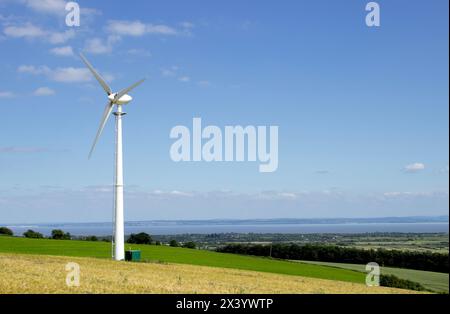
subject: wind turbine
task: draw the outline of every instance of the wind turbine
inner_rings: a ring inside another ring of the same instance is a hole
[[[113,110],[115,105],[117,109],[113,114],[116,116],[116,140],[115,163],[114,203],[114,221],[115,223],[113,241],[114,248],[113,257],[116,260],[124,260],[124,217],[123,194],[123,167],[122,144],[122,116],[126,114],[122,110],[122,105],[128,104],[133,99],[127,93],[142,83],[146,79],[143,79],[124,89],[114,94],[111,89],[101,76],[98,73],[84,56],[80,52],[80,57],[107,94],[108,102],[104,110],[97,133],[89,153],[89,158],[90,158],[98,140],[102,133],[106,123]]]

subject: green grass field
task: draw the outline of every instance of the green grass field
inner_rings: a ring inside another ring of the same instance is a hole
[[[381,267],[381,274],[394,275],[400,278],[410,280],[422,284],[424,287],[437,292],[449,292],[449,274],[425,271],[406,269],[397,268],[389,267]],[[335,263],[326,262],[306,261],[302,261],[302,263],[307,263],[313,265],[317,265],[334,267],[342,269],[346,269],[353,270],[361,272],[365,272],[365,265],[357,264]]]
[[[140,263],[118,262],[104,258],[75,257],[8,253],[0,253],[0,294],[58,294],[65,293],[97,294],[123,293],[132,294],[138,293],[191,294],[207,293],[218,294],[278,294],[282,293],[305,294],[322,294],[326,293],[341,294],[414,294],[418,291],[397,289],[385,287],[369,287],[363,284],[290,275],[215,267],[170,263]],[[64,266],[68,263],[77,263],[80,267],[79,286],[70,287],[66,284],[67,272]]]
[[[283,274],[350,282],[364,284],[365,282],[365,274],[353,270],[303,263],[275,260],[264,258],[212,252],[211,251],[150,245],[130,245],[126,244],[126,249],[130,248],[141,250],[142,260],[156,261],[172,263],[197,265],[258,271],[262,272]],[[111,244],[106,242],[95,242],[70,240],[30,239],[25,238],[0,236],[0,252],[7,253],[14,253],[48,255],[106,258],[110,258],[111,254]]]

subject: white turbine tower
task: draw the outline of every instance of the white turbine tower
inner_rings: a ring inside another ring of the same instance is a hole
[[[104,80],[97,72],[84,56],[80,54],[81,58],[86,65],[100,84],[107,94],[108,102],[104,110],[101,120],[99,128],[89,154],[89,158],[91,157],[92,153],[108,119],[112,112],[115,104],[118,109],[113,113],[116,117],[116,140],[115,163],[114,203],[114,221],[115,223],[113,240],[114,246],[113,258],[116,260],[124,260],[124,217],[123,194],[123,169],[122,146],[122,115],[126,114],[122,110],[122,106],[128,103],[133,99],[127,93],[142,83],[145,79],[140,80],[129,87],[122,90],[114,94],[111,89]]]

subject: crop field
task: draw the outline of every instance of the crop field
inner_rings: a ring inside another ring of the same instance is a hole
[[[265,258],[213,252],[211,251],[151,245],[130,245],[126,244],[126,249],[130,248],[141,250],[142,260],[153,262],[174,263],[237,269],[308,277],[357,283],[361,284],[365,284],[365,274],[353,270],[341,269],[332,267],[287,261],[275,260]],[[33,239],[0,236],[0,253],[14,253],[48,255],[103,258],[107,259],[111,257],[111,244],[106,242],[96,242],[67,240]]]
[[[179,242],[193,241],[200,244],[200,246],[211,247],[232,243],[253,244],[288,243],[293,243],[301,245],[308,244],[324,244],[363,249],[377,249],[381,248],[389,250],[391,249],[404,251],[431,252],[449,254],[449,233],[380,233],[346,234],[293,234],[267,233],[263,234],[249,233],[227,233],[225,234],[216,234],[212,237],[206,234],[154,235],[154,239],[167,243],[174,238]]]
[[[449,253],[449,236],[447,232],[446,234],[409,234],[403,235],[399,234],[393,235],[373,235],[365,236],[363,235],[347,236],[342,243],[351,247],[366,249],[376,249],[380,248],[389,249],[413,251],[426,252],[445,253]]]
[[[381,273],[388,275],[394,275],[400,278],[410,280],[422,284],[424,287],[437,292],[449,292],[449,273],[443,273],[424,271],[419,270],[405,269],[390,267],[381,267]],[[353,270],[361,272],[365,272],[365,265],[357,264],[335,263],[326,262],[306,261],[302,261],[302,263],[307,263],[316,265],[320,265]]]
[[[68,257],[22,254],[0,253],[0,293],[149,293],[359,293],[416,293],[412,291],[381,287],[368,287],[362,284],[310,278],[299,276],[285,275],[223,268],[176,264],[156,263],[138,263],[116,262],[104,259],[81,257]],[[64,266],[69,262],[74,262],[80,264],[80,277],[79,286],[70,287],[66,285],[66,279],[67,273]]]

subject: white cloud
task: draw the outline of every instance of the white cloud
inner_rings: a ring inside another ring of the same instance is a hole
[[[67,41],[75,36],[75,32],[73,29],[62,32],[49,32],[49,34],[48,41],[53,44],[61,44],[67,42]]]
[[[241,24],[241,28],[245,31],[247,31],[251,29],[251,27],[255,24],[251,21],[247,20],[245,21]]]
[[[301,195],[305,195],[306,192],[282,192],[273,190],[269,190],[267,191],[262,191],[258,193],[250,194],[238,194],[238,197],[241,197],[252,200],[261,200],[286,201],[290,201],[297,200]]]
[[[51,80],[59,82],[86,82],[92,80],[92,76],[87,68],[63,67],[52,69],[47,66],[22,65],[18,67],[18,72],[23,73],[29,73],[35,75],[45,75]],[[104,75],[105,79],[112,79],[111,75]]]
[[[407,165],[404,167],[404,171],[412,173],[421,171],[425,169],[425,164],[417,162],[412,164]]]
[[[58,82],[84,82],[89,81],[93,78],[92,77],[88,69],[84,68],[65,67],[67,68],[57,68],[53,70],[50,74],[50,79],[51,79]]]
[[[279,193],[278,195],[280,198],[289,199],[295,200],[298,197],[297,194],[293,193],[285,192],[281,192],[283,193]]]
[[[144,49],[129,49],[128,51],[127,49],[127,54],[135,56],[146,57],[151,57],[151,53],[148,51]]]
[[[176,76],[178,69],[178,67],[176,66],[172,66],[168,68],[163,68],[161,71],[162,76],[167,77],[171,77]]]
[[[179,24],[181,25],[181,26],[186,29],[190,29],[194,28],[194,24],[190,22],[186,21]]]
[[[243,192],[226,190],[198,191],[189,191],[172,188],[149,191],[144,187],[130,187],[126,190],[129,199],[128,208],[129,220],[169,219],[254,218],[265,219],[285,217],[300,218],[359,217],[444,215],[448,213],[448,191],[432,191],[421,193],[425,196],[412,197],[408,193],[403,197],[386,197],[379,193],[356,193],[352,192],[338,193],[325,193],[321,191],[305,191],[283,190]],[[76,221],[81,217],[89,217],[88,220],[104,221],[110,214],[109,202],[112,191],[110,183],[91,187],[31,188],[0,190],[0,198],[7,202],[15,213],[20,212],[19,216],[5,216],[5,220],[14,218],[17,223],[24,221],[21,215],[31,221],[42,220],[42,217],[52,217],[50,222],[67,221]],[[0,148],[0,153],[23,153],[38,153],[41,149],[13,147]],[[211,211],[211,204],[214,204],[214,211]],[[65,214],[73,212],[73,217]],[[39,215],[32,216],[37,211]],[[95,212],[98,216],[92,217]],[[148,213],[152,213],[151,219]]]
[[[58,16],[64,16],[69,12],[65,10],[66,3],[70,1],[60,0],[19,0],[24,3],[26,7],[36,12],[44,14],[48,14]],[[102,13],[96,9],[85,7],[84,5],[80,7],[80,13],[85,16],[93,15],[97,15]]]
[[[82,15],[84,22],[87,18],[91,19],[93,16],[98,15],[102,15],[102,11],[98,10],[99,9],[84,7],[84,6],[80,8],[80,14]]]
[[[170,66],[172,67],[162,68],[161,71],[161,75],[164,77],[169,78],[173,78],[179,81],[179,82],[188,83],[192,81],[193,81],[191,77],[187,75],[186,75],[180,71],[178,66]],[[206,80],[199,80],[201,81],[197,81],[194,83],[201,87],[207,87],[212,86],[210,82]]]
[[[58,32],[46,30],[38,26],[34,25],[30,23],[26,23],[22,25],[11,25],[4,28],[3,32],[5,36],[12,38],[22,38],[30,40],[33,39],[40,39],[44,41],[48,42],[52,44],[61,44],[66,42],[75,36],[74,30],[67,30],[63,32]]]
[[[0,98],[13,98],[15,96],[14,93],[13,93],[9,91],[0,91]]]
[[[382,194],[384,195],[382,196],[389,197],[396,197],[400,196],[409,195],[412,193],[408,192],[386,192]]]
[[[192,197],[193,195],[192,193],[186,192],[175,190],[174,190],[169,193],[172,195],[177,196]]]
[[[63,46],[61,47],[56,47],[50,50],[51,53],[57,56],[73,56],[74,54],[73,50],[71,46]]]
[[[45,74],[47,74],[51,72],[51,70],[49,67],[45,66],[36,66],[38,67],[31,65],[20,65],[17,70],[20,73],[28,73],[36,75]]]
[[[112,46],[102,40],[103,39],[97,38],[92,38],[94,39],[89,39],[86,41],[84,50],[89,53],[98,54],[110,53],[112,50]]]
[[[82,189],[82,191],[99,192],[101,193],[108,192],[108,193],[113,191],[113,189],[111,185],[94,185],[92,186],[87,186]]]
[[[105,40],[101,38],[94,38],[88,39],[85,43],[84,51],[94,54],[106,54],[112,52],[113,46],[113,44],[119,41],[120,39],[119,37],[114,35],[109,35],[106,40]]]
[[[55,94],[55,91],[50,88],[46,87],[41,87],[37,89],[36,89],[33,94],[36,96],[50,96]]]
[[[5,27],[3,31],[5,35],[9,37],[20,38],[24,37],[25,38],[29,38],[42,37],[46,35],[46,32],[39,27],[31,24],[32,23],[26,23],[26,24],[19,26],[9,26]]]
[[[0,147],[0,153],[36,153],[45,152],[49,151],[49,149],[42,147],[22,147],[12,146],[9,146],[5,147]]]
[[[197,193],[188,192],[176,190],[168,191],[159,190],[155,190],[147,194],[151,197],[165,198],[178,197],[192,197],[198,195]]]
[[[107,82],[111,82],[115,79],[114,75],[113,75],[109,73],[103,73],[103,77]]]
[[[197,84],[201,87],[207,87],[211,86],[211,83],[209,81],[205,80],[200,80],[202,81],[198,81]]]
[[[184,82],[190,82],[190,77],[188,76],[182,76],[178,78],[179,81]]]
[[[47,13],[57,15],[64,15],[67,13],[65,10],[66,1],[62,0],[25,0],[25,5],[29,8],[37,12],[43,13]]]
[[[410,198],[423,197],[427,197],[448,196],[448,192],[436,191],[418,191],[414,192],[404,191],[402,192],[396,191],[392,192],[389,192],[383,193],[383,196],[387,198]]]
[[[121,36],[132,36],[137,37],[142,36],[147,34],[166,35],[176,35],[177,31],[173,28],[169,26],[161,24],[156,25],[154,24],[146,24],[139,21],[114,20],[109,22],[106,28],[109,33]]]

